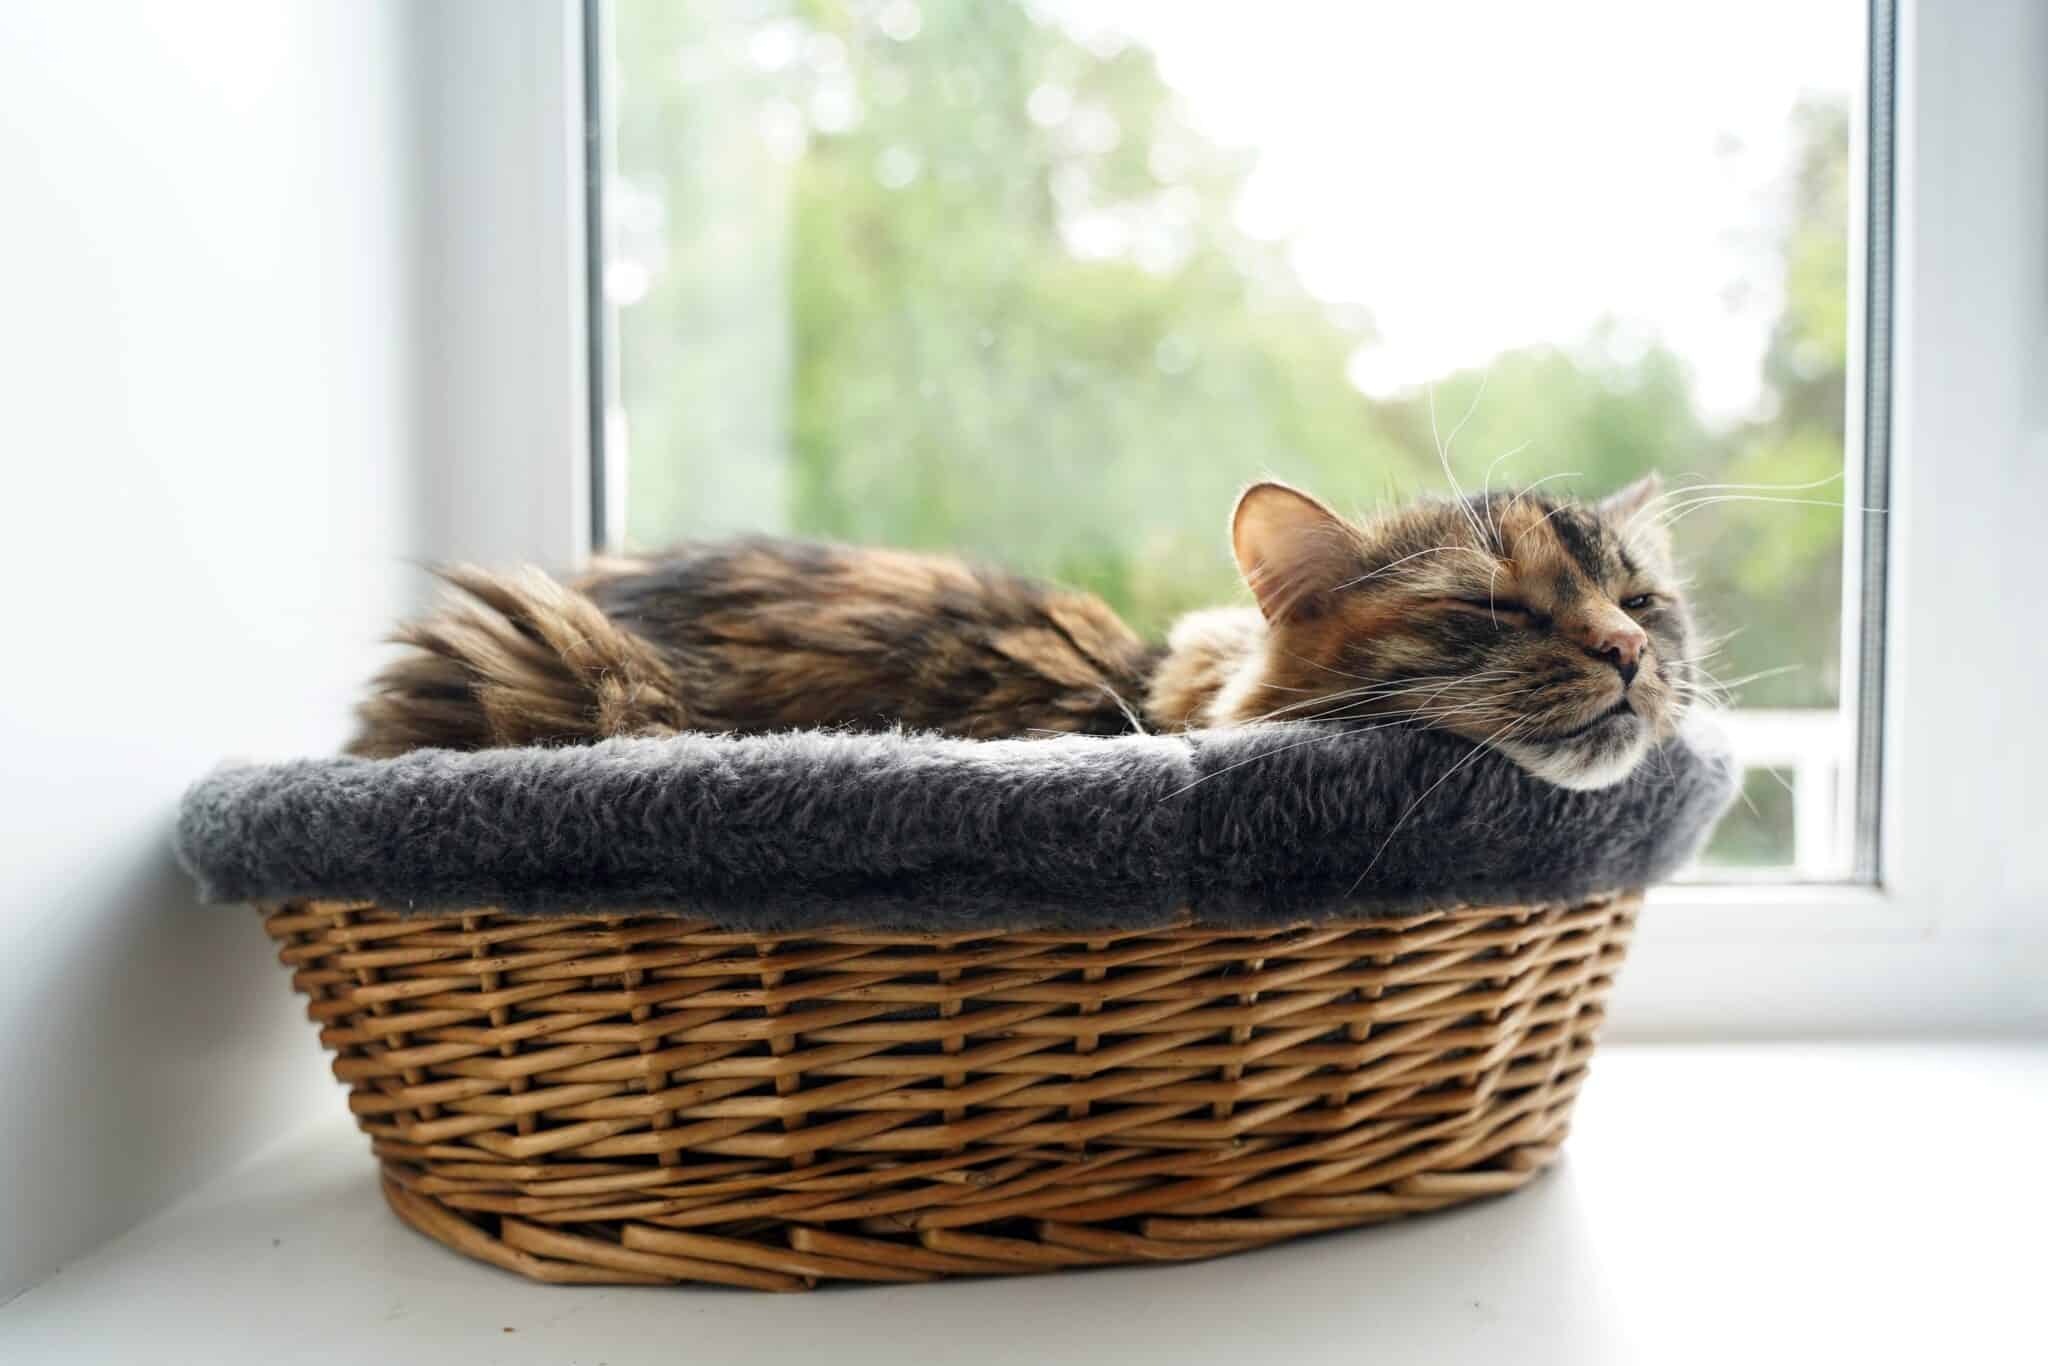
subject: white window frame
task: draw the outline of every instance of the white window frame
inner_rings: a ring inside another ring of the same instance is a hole
[[[2048,775],[2048,689],[2035,570],[2048,477],[2048,205],[2039,168],[2048,165],[2048,9],[2019,3],[1977,6],[1898,0],[1894,54],[1889,387],[1870,411],[1889,415],[1889,515],[1878,521],[1886,573],[1874,884],[1676,886],[1653,891],[1616,1002],[1617,1030],[1633,1037],[2048,1028]],[[446,541],[455,553],[570,567],[591,552],[590,363],[586,237],[585,63],[605,50],[585,36],[585,0],[437,5],[445,59],[469,80],[462,118],[440,125],[428,193],[436,210],[427,259],[448,273],[427,283],[439,301],[429,368],[449,381],[423,397],[444,459]],[[1865,291],[1854,290],[1851,336],[1861,337]],[[1860,222],[1852,279],[1869,267]],[[1860,473],[1861,433],[1851,433],[1852,482]],[[1890,22],[1890,0],[1871,0],[1874,23]],[[1862,639],[1852,604],[1847,662]]]
[[[425,492],[432,546],[445,558],[490,563],[532,562],[560,569],[582,564],[591,554],[590,400],[583,9],[575,0],[440,0],[408,11],[416,27],[415,120],[420,136],[419,395],[421,430],[431,467]]]

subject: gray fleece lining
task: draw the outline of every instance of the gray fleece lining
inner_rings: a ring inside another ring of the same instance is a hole
[[[609,741],[585,747],[416,753],[384,761],[338,758],[219,768],[185,794],[176,837],[179,856],[208,900],[361,899],[412,911],[492,906],[520,914],[663,909],[701,915],[737,929],[778,931],[846,925],[913,931],[1148,928],[1190,911],[1198,923],[1232,926],[1291,923],[1337,913],[1398,915],[1451,905],[1551,901],[1646,885],[1669,875],[1694,854],[1734,792],[1732,765],[1712,731],[1699,725],[1653,754],[1625,784],[1595,792],[1566,792],[1445,734],[1405,730],[1343,731],[1302,724],[1169,736],[971,742],[923,735],[818,732]]]

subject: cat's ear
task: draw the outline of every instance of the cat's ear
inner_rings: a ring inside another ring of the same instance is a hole
[[[1239,497],[1231,518],[1231,546],[1239,571],[1268,621],[1315,612],[1320,597],[1358,577],[1362,564],[1357,531],[1321,502],[1285,484],[1269,481],[1252,485]]]
[[[1668,558],[1671,551],[1670,532],[1651,508],[1662,492],[1661,477],[1653,471],[1602,499],[1597,506],[1600,516],[1630,542],[1650,547]]]
[[[1602,499],[1598,505],[1601,516],[1623,524],[1628,523],[1646,508],[1662,491],[1661,475],[1651,472]]]

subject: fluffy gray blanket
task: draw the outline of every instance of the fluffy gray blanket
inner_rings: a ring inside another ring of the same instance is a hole
[[[739,929],[783,930],[844,925],[910,930],[1147,928],[1185,914],[1218,927],[1287,923],[1335,913],[1397,915],[1450,905],[1547,901],[1646,885],[1669,875],[1693,854],[1733,793],[1731,764],[1711,731],[1697,726],[1653,755],[1627,783],[1597,792],[1566,792],[1445,734],[1400,730],[1348,732],[1301,725],[1183,735],[975,742],[906,734],[801,733],[607,741],[590,747],[418,753],[383,761],[340,758],[221,768],[186,793],[177,831],[178,854],[210,900],[363,899],[400,909],[494,908],[539,914],[656,908],[700,914]]]

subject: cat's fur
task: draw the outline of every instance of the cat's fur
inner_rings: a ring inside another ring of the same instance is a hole
[[[1353,524],[1293,488],[1267,482],[1248,489],[1232,514],[1231,547],[1258,607],[1191,613],[1157,647],[1138,639],[1100,599],[933,555],[759,539],[693,547],[657,561],[608,563],[570,588],[533,571],[508,577],[460,567],[444,575],[468,597],[399,631],[409,653],[378,678],[351,753],[384,757],[427,746],[463,749],[588,741],[619,734],[900,726],[970,737],[1230,726],[1271,719],[1429,725],[1493,746],[1536,774],[1570,788],[1616,783],[1674,729],[1691,688],[1690,625],[1664,538],[1646,524],[1655,482],[1645,480],[1599,505],[1509,494],[1424,502]]]

